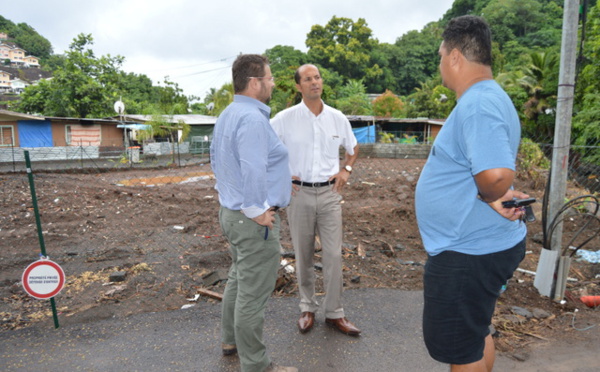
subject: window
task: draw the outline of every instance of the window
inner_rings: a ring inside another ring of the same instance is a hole
[[[72,141],[72,126],[70,125],[66,125],[65,128],[66,141],[66,145],[71,145]]]
[[[0,147],[6,147],[13,146],[14,143],[13,128],[12,126],[0,126]]]

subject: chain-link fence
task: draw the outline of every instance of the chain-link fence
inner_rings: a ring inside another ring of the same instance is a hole
[[[205,162],[208,156],[211,140],[209,136],[197,136],[184,143],[156,142],[147,142],[127,147],[117,145],[109,146],[94,146],[79,141],[78,145],[46,147],[23,148],[10,145],[0,146],[0,173],[7,172],[22,172],[25,168],[24,150],[29,151],[30,158],[36,169],[45,171],[78,170],[86,170],[90,172],[113,170],[128,168],[154,168],[168,166],[180,167]],[[102,142],[123,143],[122,138],[115,138],[114,142],[106,140]]]
[[[67,285],[57,300],[59,309],[64,316],[111,316],[93,310],[109,304],[112,312],[154,311],[181,307],[201,287],[222,290],[229,261],[226,239],[222,235],[217,219],[219,205],[208,158],[209,138],[199,137],[184,144],[154,143],[110,149],[88,146],[70,146],[66,148],[0,148],[0,202],[3,212],[0,216],[0,312],[8,327],[16,327],[49,315],[46,306],[27,297],[19,288],[20,277],[24,268],[38,256],[40,244],[24,158],[24,150],[29,150],[44,243],[49,257],[62,265],[67,275]],[[431,146],[420,140],[415,143],[398,142],[363,144],[349,184],[344,191],[344,279],[347,287],[390,287],[408,289],[421,289],[422,265],[426,260],[414,218],[414,188]],[[521,185],[541,200],[548,175],[552,146],[524,140],[528,147],[519,157]],[[568,198],[599,191],[600,166],[585,159],[599,151],[598,147],[573,147],[569,163],[571,182]],[[282,212],[282,247],[285,252],[292,252],[286,217]],[[296,293],[294,282],[287,280],[279,288],[280,293]],[[116,272],[126,273],[124,284],[114,283],[110,276]],[[422,138],[413,133],[394,133],[394,138]],[[591,250],[598,250],[598,240],[589,245]],[[533,263],[527,269],[535,270]]]

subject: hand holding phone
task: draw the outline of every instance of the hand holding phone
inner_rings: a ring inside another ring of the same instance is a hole
[[[502,202],[502,206],[505,208],[515,208],[524,207],[536,202],[536,198],[528,198],[524,199],[516,199],[505,201]]]
[[[536,220],[535,216],[532,209],[530,205],[535,202],[536,202],[536,198],[527,198],[525,199],[515,199],[501,202],[504,208],[523,208],[525,212],[522,218],[523,221],[528,222],[532,222]]]

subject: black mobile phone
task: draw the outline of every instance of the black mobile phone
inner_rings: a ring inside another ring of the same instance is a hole
[[[513,208],[524,207],[536,202],[536,198],[528,198],[524,199],[516,199],[505,201],[502,202],[503,207],[506,208]]]

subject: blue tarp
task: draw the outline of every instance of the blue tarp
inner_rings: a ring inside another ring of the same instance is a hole
[[[53,147],[51,124],[50,121],[24,120],[17,121],[20,147]]]
[[[376,138],[375,133],[375,128],[374,124],[369,126],[360,128],[353,128],[353,130],[354,134],[357,139],[358,143],[375,143]]]

